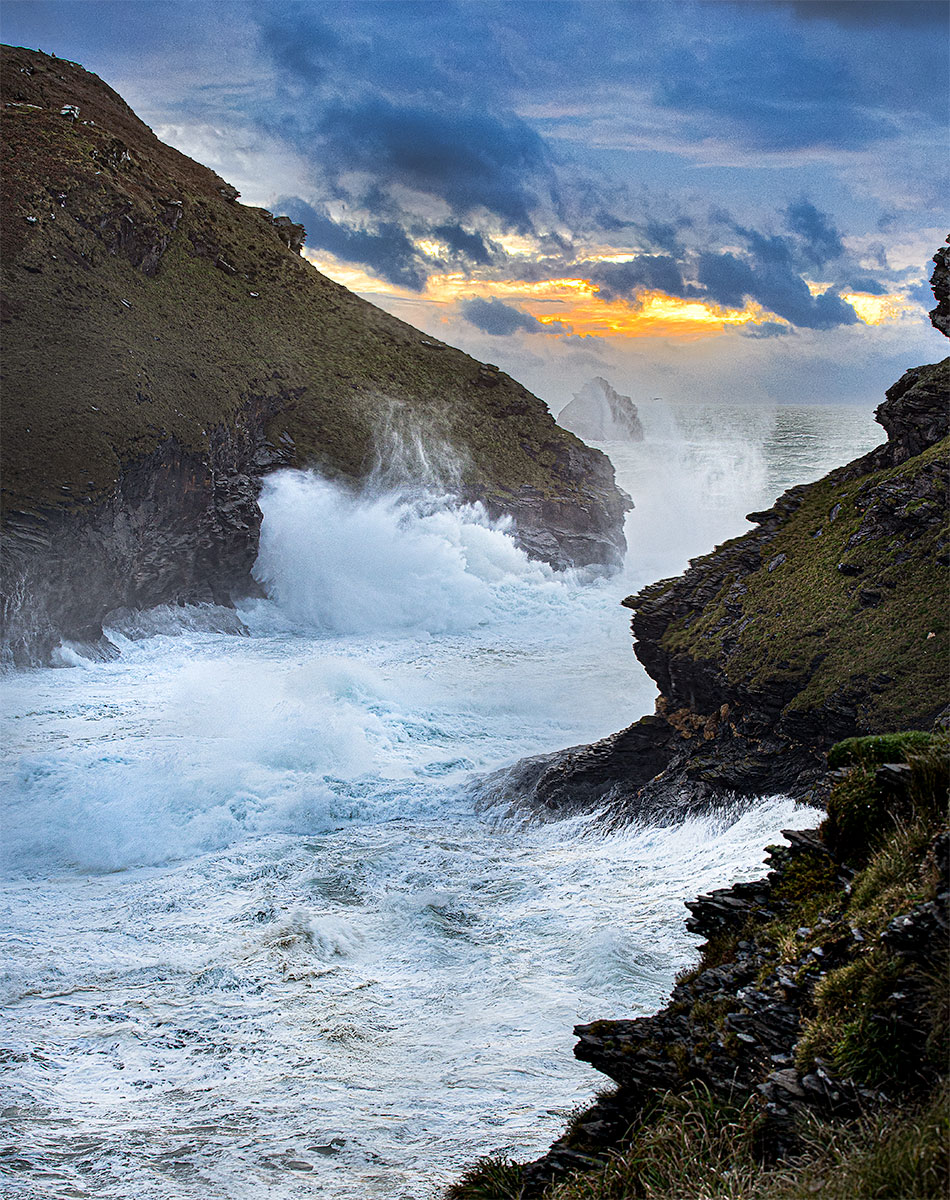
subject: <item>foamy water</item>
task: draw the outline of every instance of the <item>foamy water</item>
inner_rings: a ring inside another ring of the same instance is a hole
[[[622,596],[744,528],[742,514],[879,440],[855,410],[721,414],[644,409],[647,443],[607,447],[638,506],[627,524],[632,550],[625,575],[602,581],[532,563],[478,507],[455,508],[430,480],[410,492],[381,477],[372,491],[356,497],[308,474],[284,473],[267,482],[258,575],[271,596],[240,611],[250,636],[227,635],[231,615],[206,608],[125,615],[111,634],[122,653],[114,662],[19,673],[3,680],[4,942],[6,1185],[12,1196],[173,1197],[433,1197],[461,1164],[492,1150],[530,1157],[555,1137],[568,1110],[591,1096],[599,1077],[571,1057],[575,1021],[651,1011],[693,953],[681,902],[702,890],[755,873],[780,828],[814,819],[778,796],[741,812],[604,834],[590,817],[540,824],[475,810],[472,781],[516,757],[600,737],[652,709],[655,690],[631,654]]]

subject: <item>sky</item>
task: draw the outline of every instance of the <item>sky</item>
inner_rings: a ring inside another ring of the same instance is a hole
[[[244,202],[287,214],[307,227],[306,255],[320,270],[431,335],[502,367],[558,410],[592,377],[601,376],[635,399],[876,404],[905,368],[945,357],[947,342],[928,323],[930,259],[948,231],[948,5],[908,0],[431,0],[167,2],[160,0],[3,0],[1,38],[79,62],[115,88],[162,139],[212,168],[240,189]]]

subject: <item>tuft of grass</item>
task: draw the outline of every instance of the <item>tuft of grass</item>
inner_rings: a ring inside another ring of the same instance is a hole
[[[445,1200],[522,1200],[524,1182],[524,1167],[503,1156],[488,1156],[479,1160],[464,1173],[445,1193]]]
[[[847,1125],[810,1118],[798,1128],[800,1150],[793,1158],[772,1166],[763,1166],[758,1151],[760,1119],[753,1105],[725,1106],[697,1089],[679,1099],[666,1096],[650,1128],[638,1131],[635,1143],[612,1158],[603,1168],[559,1181],[545,1191],[543,1200],[812,1200],[816,1196],[821,1200],[946,1200],[950,1179],[948,1094],[945,1084],[923,1106],[902,1112],[867,1116]]]
[[[902,1113],[879,1114],[849,1126],[813,1121],[801,1132],[805,1150],[795,1161],[763,1176],[759,1187],[748,1195],[748,1200],[879,1200],[946,1200],[950,1187],[950,1113],[947,1089],[943,1084],[925,1106]]]
[[[827,756],[829,769],[855,766],[899,762],[906,762],[910,753],[928,748],[934,740],[934,735],[924,731],[913,730],[904,732],[851,738],[839,742],[830,749]]]
[[[928,825],[946,816],[948,789],[950,785],[950,741],[945,734],[910,733],[870,738],[850,739],[833,747],[828,760],[852,765],[846,776],[835,783],[828,801],[826,821],[822,824],[821,837],[833,855],[841,861],[862,864],[888,838],[895,825],[915,826],[921,819]],[[911,768],[906,782],[896,787],[878,779],[876,769],[881,762],[899,762]]]
[[[648,1120],[635,1134],[631,1145],[610,1159],[603,1168],[555,1184],[545,1192],[545,1200],[659,1200],[663,1198],[709,1197],[718,1200],[745,1200],[759,1173],[756,1156],[761,1120],[757,1106],[751,1099],[738,1105],[716,1099],[706,1088],[693,1084],[680,1095],[666,1095]]]

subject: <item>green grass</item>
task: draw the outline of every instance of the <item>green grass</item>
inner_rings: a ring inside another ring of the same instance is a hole
[[[45,106],[40,109],[13,107],[2,111],[8,164],[3,174],[4,230],[3,274],[6,299],[3,467],[4,505],[12,510],[73,504],[108,493],[123,466],[172,438],[191,450],[204,450],[214,428],[231,426],[250,403],[267,398],[279,409],[267,432],[294,438],[297,462],[356,480],[365,475],[380,455],[379,431],[393,425],[409,438],[416,430],[461,450],[464,489],[500,501],[527,486],[552,499],[592,505],[611,472],[606,459],[557,426],[543,403],[501,372],[494,387],[482,386],[478,362],[397,320],[327,279],[281,243],[267,216],[221,197],[218,176],[160,144],[103,84],[80,68],[27,51],[7,51],[10,80]],[[170,237],[156,274],[145,275],[122,250],[113,254],[97,230],[124,214],[138,231],[155,230]],[[96,124],[71,123],[59,116],[58,107],[73,100]],[[169,199],[181,199],[183,215],[174,233],[161,223]],[[116,135],[134,154],[131,164],[107,166]],[[35,68],[31,77],[18,72],[21,58]],[[233,275],[214,265],[220,257],[234,267]]]
[[[929,724],[947,701],[948,629],[946,545],[949,537],[945,521],[917,521],[923,512],[944,513],[950,440],[946,439],[905,463],[870,474],[851,477],[845,468],[799,490],[800,505],[787,515],[762,551],[762,565],[751,573],[735,556],[713,598],[669,625],[660,643],[667,652],[717,664],[729,682],[747,694],[787,695],[786,711],[793,715],[844,698],[855,707],[855,724],[873,732],[920,722]],[[897,519],[910,522],[907,536],[871,536]],[[743,543],[737,538],[718,551],[720,565]],[[928,370],[941,381],[948,375],[949,360]],[[840,572],[839,563],[859,571],[858,577]],[[870,517],[885,521],[875,527]]]
[[[457,1182],[450,1187],[445,1194],[445,1200],[520,1200],[523,1192],[524,1171],[522,1166],[503,1156],[486,1156],[466,1171]]]
[[[833,747],[828,762],[853,764],[846,777],[835,783],[828,800],[827,817],[822,827],[822,839],[835,856],[860,865],[879,844],[890,836],[895,824],[913,827],[922,820],[926,827],[946,816],[948,793],[950,789],[950,738],[945,734],[933,735],[913,731],[902,734],[878,738],[850,739]],[[906,784],[893,785],[876,777],[877,764],[890,761],[910,767]]]
[[[793,1159],[772,1167],[762,1167],[758,1152],[759,1119],[753,1105],[734,1106],[717,1102],[699,1090],[666,1099],[649,1129],[640,1132],[634,1145],[613,1158],[603,1169],[559,1183],[545,1191],[545,1200],[809,1200],[816,1196],[821,1200],[945,1200],[950,1176],[948,1169],[948,1107],[945,1089],[940,1089],[928,1104],[897,1114],[869,1116],[849,1125],[811,1120],[800,1129],[801,1150]],[[494,1195],[489,1190],[480,1194],[487,1200]]]
[[[762,1164],[760,1150],[761,1120],[754,1104],[735,1105],[718,1101],[700,1088],[691,1088],[680,1096],[665,1096],[645,1127],[637,1131],[631,1144],[612,1156],[601,1168],[562,1179],[544,1190],[544,1200],[813,1200],[945,1200],[950,1184],[950,1108],[945,1085],[926,1102],[898,1112],[868,1114],[849,1124],[809,1119],[799,1125],[799,1151],[792,1158],[771,1166]],[[523,1179],[520,1167],[505,1159],[484,1159],[446,1193],[446,1200],[521,1200]]]

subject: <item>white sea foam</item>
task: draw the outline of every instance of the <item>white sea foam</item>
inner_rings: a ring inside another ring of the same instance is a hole
[[[471,777],[519,758],[605,735],[652,708],[654,689],[632,657],[622,595],[740,527],[742,512],[765,505],[759,458],[770,481],[792,434],[748,425],[734,448],[705,455],[709,432],[681,417],[662,442],[643,405],[647,436],[635,461],[617,453],[621,484],[635,493],[630,559],[623,577],[593,582],[525,559],[504,524],[447,500],[457,468],[411,436],[360,496],[304,473],[275,475],[265,490],[260,575],[272,598],[241,607],[250,637],[229,636],[220,609],[117,615],[109,634],[123,653],[111,663],[74,653],[85,670],[25,672],[1,681],[6,925],[0,986],[18,1021],[9,1038],[7,1105],[25,1196],[60,1196],[70,1189],[115,1200],[318,1195],[426,1199],[465,1162],[490,1151],[535,1155],[558,1133],[566,1110],[590,1096],[596,1079],[570,1056],[574,1021],[650,1011],[694,952],[681,902],[699,891],[759,872],[763,847],[785,826],[815,821],[780,797],[742,812],[604,833],[589,816],[542,825],[472,812]]]
[[[423,492],[407,497],[400,491],[352,493],[312,474],[285,470],[266,479],[261,501],[264,517],[259,558],[254,573],[281,610],[295,621],[319,631],[336,634],[397,633],[408,630],[436,634],[462,632],[487,621],[494,611],[492,586],[508,582],[530,583],[552,579],[552,570],[527,558],[510,537],[510,520],[492,522],[480,505],[455,506],[450,499]]]

